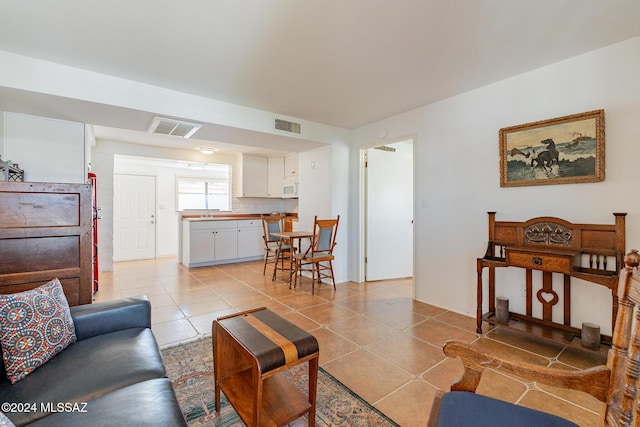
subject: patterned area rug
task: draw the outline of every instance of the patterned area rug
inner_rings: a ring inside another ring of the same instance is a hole
[[[234,427],[244,425],[222,393],[220,414],[215,412],[214,402],[213,369],[211,337],[206,337],[195,341],[161,350],[168,376],[172,382],[181,407],[190,426]],[[318,376],[318,383],[316,405],[316,426],[351,426],[355,427],[382,426],[399,426],[326,372],[321,367]],[[286,378],[299,389],[306,391],[307,387],[308,369],[306,362],[291,369],[285,373]],[[295,427],[308,425],[304,416],[289,425]]]

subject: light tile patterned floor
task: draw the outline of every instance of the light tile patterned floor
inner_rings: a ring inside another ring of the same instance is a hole
[[[262,275],[262,262],[254,262],[188,269],[172,259],[115,263],[114,271],[100,273],[100,290],[94,298],[98,301],[143,294],[151,299],[153,330],[161,347],[211,333],[211,322],[220,316],[263,305],[316,336],[321,348],[320,364],[323,368],[402,426],[425,426],[436,389],[447,389],[461,371],[461,362],[445,357],[440,349],[446,339],[459,339],[529,362],[569,369],[581,368],[605,362],[605,352],[585,352],[516,335],[498,328],[481,335],[475,333],[475,319],[412,300],[412,279],[338,284],[336,292],[330,285],[316,286],[316,295],[312,295],[308,278],[294,291],[284,283]],[[481,384],[479,392],[498,398],[555,413],[584,426],[597,425],[600,404],[594,399],[581,393],[566,393],[547,387],[538,386],[491,370]]]

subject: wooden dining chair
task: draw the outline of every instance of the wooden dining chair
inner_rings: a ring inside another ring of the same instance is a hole
[[[284,240],[279,252],[279,237],[273,236],[270,234],[282,231],[283,227],[283,217],[280,215],[266,215],[260,214],[263,226],[263,237],[265,245],[265,253],[263,270],[263,274],[266,274],[267,264],[274,264],[274,269],[278,269],[278,262],[282,263],[279,269],[283,270],[285,269],[284,264],[285,259],[290,260],[290,245],[286,242]]]
[[[334,259],[333,253],[336,243],[336,238],[340,215],[333,219],[318,219],[317,215],[314,218],[313,234],[309,248],[304,253],[294,254],[294,288],[296,287],[298,275],[309,265],[312,277],[312,294],[314,294],[315,281],[317,275],[318,284],[322,283],[322,279],[331,279],[335,291],[336,288],[332,262]]]
[[[441,427],[450,426],[543,426],[577,426],[572,422],[557,416],[487,397],[474,394],[485,368],[498,369],[528,380],[563,388],[577,390],[590,394],[604,403],[599,426],[640,426],[638,394],[638,377],[640,373],[640,330],[636,324],[640,317],[638,306],[640,302],[640,256],[637,250],[632,250],[625,258],[626,267],[621,271],[618,283],[619,306],[612,338],[612,347],[609,351],[606,365],[575,371],[546,368],[522,362],[514,362],[478,349],[469,344],[453,341],[445,342],[444,353],[450,357],[460,357],[464,367],[464,374],[451,388],[451,392],[439,394],[435,399],[428,425]]]

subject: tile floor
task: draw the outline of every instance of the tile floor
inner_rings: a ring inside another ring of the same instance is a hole
[[[437,307],[412,300],[412,279],[359,283],[346,282],[338,285],[335,292],[329,284],[316,287],[316,295],[312,295],[309,280],[304,280],[295,290],[262,274],[262,261],[188,269],[173,259],[157,260],[116,263],[112,272],[103,272],[100,276],[100,290],[94,298],[98,301],[143,294],[151,299],[153,330],[160,345],[165,346],[211,334],[211,323],[216,317],[251,308],[265,306],[316,336],[320,344],[320,363],[322,367],[366,400],[402,426],[424,426],[429,416],[431,404],[437,389],[446,390],[463,369],[460,361],[446,358],[440,349],[444,340],[453,339],[471,342],[480,347],[536,364],[572,369],[592,366],[606,362],[606,351],[586,352],[573,348],[522,337],[499,328],[476,335],[474,319]],[[571,393],[532,383],[495,371],[489,371],[484,376],[479,389],[480,393],[561,415],[582,426],[597,425],[601,405],[594,398],[582,393]]]

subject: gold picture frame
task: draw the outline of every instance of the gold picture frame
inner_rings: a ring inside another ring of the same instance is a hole
[[[500,183],[501,187],[582,183],[603,181],[605,174],[605,142],[604,109],[514,126],[500,129]]]

